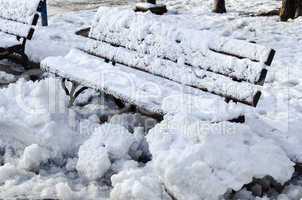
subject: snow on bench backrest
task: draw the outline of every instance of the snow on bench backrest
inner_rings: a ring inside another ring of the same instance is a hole
[[[32,28],[33,21],[36,15],[37,15],[37,11],[40,1],[41,0],[0,0],[0,31],[22,37],[27,37],[30,32]]]
[[[256,106],[261,95],[259,89],[255,84],[263,85],[266,74],[265,63],[271,55],[272,50],[263,46],[233,39],[219,37],[208,32],[182,28],[178,28],[170,24],[163,23],[158,16],[147,13],[136,13],[130,10],[115,8],[100,8],[97,14],[89,34],[90,39],[83,50],[91,54],[111,60],[144,71],[190,86],[222,96],[228,99],[244,103],[252,106]]]
[[[0,0],[0,17],[9,20],[11,20],[27,24],[31,24],[34,16],[36,14],[37,10],[40,0]]]
[[[264,65],[271,56],[272,50],[263,46],[238,40],[216,36],[207,31],[202,31],[180,28],[166,23],[162,23],[159,16],[153,15],[149,13],[136,13],[130,10],[115,8],[107,8],[101,7],[98,11],[89,36],[98,40],[125,47],[136,51],[140,54],[150,54],[156,57],[164,58],[178,63],[182,62],[193,66],[225,75],[235,79],[247,81],[253,83],[263,84],[262,76],[264,69]]]

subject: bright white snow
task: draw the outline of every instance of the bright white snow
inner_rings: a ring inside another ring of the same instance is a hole
[[[241,190],[235,194],[235,199],[257,199],[246,188],[240,189],[243,185],[249,183],[253,177],[260,178],[268,174],[281,184],[291,179],[294,162],[302,162],[301,136],[302,104],[302,87],[301,18],[284,23],[279,21],[278,16],[268,17],[248,17],[237,13],[271,10],[280,6],[280,1],[238,1],[233,0],[227,2],[229,13],[221,15],[211,13],[211,1],[201,0],[175,1],[166,1],[171,13],[161,19],[166,23],[173,23],[178,26],[210,31],[221,36],[225,36],[247,41],[255,41],[260,44],[276,49],[277,53],[269,72],[263,95],[256,109],[244,108],[247,115],[246,125],[212,124],[204,122],[208,115],[202,104],[212,106],[207,100],[189,104],[185,107],[171,109],[172,114],[166,117],[164,121],[153,128],[150,118],[144,119],[128,114],[119,114],[110,98],[99,98],[94,91],[88,91],[78,100],[80,104],[90,102],[86,106],[67,109],[67,98],[61,89],[59,81],[50,77],[35,83],[22,80],[0,89],[0,197],[5,199],[19,197],[23,198],[96,199],[107,199],[122,200],[126,198],[139,199],[161,199],[170,200],[172,196],[182,199],[205,197],[213,199],[223,195],[228,189]],[[50,16],[49,27],[39,27],[33,40],[28,45],[27,52],[32,60],[38,62],[48,56],[65,56],[71,48],[85,44],[85,40],[73,34],[76,30],[89,26],[95,12],[91,11],[83,11],[60,14]],[[302,179],[295,176],[280,194],[274,194],[275,199],[295,200],[302,197]],[[126,138],[117,136],[117,143],[108,142],[113,140],[107,133],[126,135]],[[149,157],[152,153],[152,160],[146,164],[136,162],[144,157]],[[81,158],[84,167],[80,174],[77,169],[81,168]],[[89,167],[85,166],[86,162],[94,161]],[[102,146],[107,140],[108,148]],[[127,149],[116,149],[120,145]],[[94,139],[102,137],[102,142]],[[107,120],[107,124],[99,123]]]

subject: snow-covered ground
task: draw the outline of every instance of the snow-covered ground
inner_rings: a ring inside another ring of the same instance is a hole
[[[121,112],[110,98],[89,90],[78,99],[77,106],[67,109],[68,100],[60,86],[60,82],[56,79],[45,75],[44,79],[36,82],[28,81],[28,74],[36,74],[35,70],[16,75],[11,75],[5,72],[0,72],[0,88],[0,102],[0,198],[6,199],[23,198],[35,199],[44,198],[75,199],[154,200],[159,199],[197,200],[202,199],[261,199],[254,194],[263,195],[262,199],[296,200],[302,198],[302,177],[297,170],[294,174],[294,164],[302,162],[302,127],[300,123],[302,119],[302,61],[301,18],[287,23],[280,22],[277,16],[269,17],[250,17],[243,14],[275,9],[280,6],[280,1],[275,0],[255,1],[233,0],[227,1],[229,13],[221,15],[211,13],[212,1],[202,0],[166,0],[170,13],[161,19],[177,26],[211,31],[216,34],[238,39],[255,42],[275,49],[277,53],[269,72],[263,95],[257,108],[247,110],[247,123],[242,125],[226,123],[210,124],[202,120],[200,109],[181,109],[166,116],[161,123],[151,118],[137,113]],[[61,56],[67,54],[70,48],[83,45],[84,39],[74,34],[79,29],[88,27],[95,14],[95,7],[102,5],[116,5],[129,3],[121,1],[113,2],[89,1],[90,5],[86,5],[81,1],[63,1],[51,0],[50,5],[49,27],[39,27],[32,41],[28,43],[27,51],[32,61],[39,62],[47,56]],[[7,61],[1,61],[1,69],[5,66],[14,65]]]

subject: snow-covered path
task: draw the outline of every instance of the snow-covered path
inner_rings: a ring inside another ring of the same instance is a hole
[[[169,15],[163,16],[162,21],[185,27],[211,31],[221,35],[248,41],[253,41],[274,48],[277,52],[275,59],[269,71],[269,75],[264,94],[256,110],[251,110],[248,116],[247,125],[231,127],[225,125],[223,131],[228,130],[237,131],[232,136],[219,135],[219,131],[213,136],[206,132],[195,128],[204,123],[198,119],[198,113],[168,115],[165,121],[153,128],[155,120],[136,114],[117,114],[116,108],[110,99],[97,97],[97,93],[89,91],[79,100],[84,107],[66,108],[67,97],[63,93],[57,80],[50,78],[34,83],[22,80],[0,91],[0,166],[0,194],[0,198],[28,197],[39,198],[84,199],[108,199],[111,191],[111,199],[170,199],[161,185],[167,186],[179,199],[187,199],[187,194],[205,195],[214,198],[218,195],[222,195],[228,186],[237,191],[245,184],[249,183],[251,176],[260,176],[264,173],[269,174],[280,181],[286,181],[292,172],[291,161],[302,162],[302,128],[300,124],[302,119],[302,61],[301,18],[287,23],[279,22],[278,17],[250,17],[238,14],[244,11],[252,12],[275,9],[280,5],[280,1],[260,0],[250,2],[235,0],[227,2],[229,13],[221,15],[210,13],[211,2],[205,0],[167,1],[170,11]],[[88,27],[95,13],[95,9],[99,4],[88,5],[78,4],[60,4],[53,0],[49,8],[49,27],[40,27],[33,40],[29,43],[27,51],[33,61],[38,62],[48,56],[64,55],[73,47],[85,44],[84,39],[74,34],[79,29]],[[289,186],[283,191],[287,195],[280,195],[278,199],[298,199],[302,197],[302,186]],[[143,135],[152,128],[147,138],[154,160],[144,167],[138,160],[139,155],[149,156],[148,148]],[[238,199],[252,198],[245,188],[236,194]],[[196,177],[194,185],[187,181]],[[299,181],[294,181],[294,185],[302,185]],[[195,185],[207,188],[204,191]],[[183,137],[192,133],[194,137]],[[109,120],[110,124],[100,125]],[[0,74],[7,79],[8,74]],[[112,173],[118,175],[111,178]],[[116,5],[124,2],[118,1]],[[212,175],[211,168],[215,171]]]

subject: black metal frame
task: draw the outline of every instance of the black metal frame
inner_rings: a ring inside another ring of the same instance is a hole
[[[69,96],[69,100],[68,107],[72,107],[73,106],[76,99],[81,93],[88,89],[88,87],[83,86],[85,87],[80,87],[81,86],[80,84],[75,81],[71,81],[65,78],[62,78],[61,83],[61,85],[64,90],[66,95]],[[72,82],[71,83],[72,85],[70,90],[68,89],[66,85],[66,81]],[[77,91],[77,88],[79,88],[79,87],[81,88],[79,89]]]
[[[22,61],[22,65],[27,68],[29,61],[28,57],[25,52],[26,39],[24,38],[18,38],[18,40],[19,40],[23,39],[22,44],[13,46],[12,47],[4,48],[0,48],[0,54],[1,52],[0,59],[0,60],[10,58],[10,56],[16,54],[21,56]]]
[[[27,54],[26,56],[25,49],[27,40],[31,40],[33,36],[35,30],[34,28],[30,28],[30,29],[27,36],[26,37],[22,37],[17,35],[15,35],[18,41],[23,42],[20,44],[9,47],[3,48],[5,47],[0,47],[0,60],[4,59],[8,59],[11,58],[12,55],[18,55],[21,57],[21,61],[24,68],[27,68],[29,64],[29,60]],[[47,23],[47,13],[46,0],[40,0],[37,10],[37,12],[41,12],[42,19],[46,17],[46,21]],[[31,26],[36,26],[38,22],[39,18],[39,14],[35,14],[32,21]],[[43,13],[44,11],[44,15]],[[46,16],[45,15],[46,12]]]

